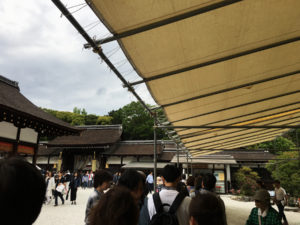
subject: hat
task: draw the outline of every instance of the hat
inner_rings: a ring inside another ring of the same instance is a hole
[[[256,200],[268,203],[270,200],[270,195],[268,191],[264,189],[261,189],[257,191],[256,192],[253,198],[255,200]]]

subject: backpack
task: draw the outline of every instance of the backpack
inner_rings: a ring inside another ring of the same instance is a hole
[[[176,212],[180,205],[183,200],[186,196],[180,193],[177,195],[175,199],[168,212],[164,212],[163,207],[165,206],[169,206],[169,204],[162,204],[161,200],[159,196],[159,193],[155,193],[154,195],[153,193],[153,199],[156,211],[156,213],[152,218],[149,224],[150,225],[179,225],[178,220],[176,214]]]

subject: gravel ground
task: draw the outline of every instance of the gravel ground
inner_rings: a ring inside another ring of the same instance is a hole
[[[85,208],[88,197],[92,191],[92,189],[78,189],[77,196],[77,205],[71,205],[69,200],[65,201],[65,205],[61,205],[60,199],[58,199],[58,206],[54,208],[54,200],[48,205],[44,205],[40,214],[34,225],[53,225],[57,224],[62,225],[84,225]],[[228,225],[244,225],[249,215],[251,210],[254,206],[254,202],[242,202],[230,199],[230,196],[226,195],[221,196],[225,203]],[[290,225],[300,225],[300,212],[285,212]],[[277,210],[277,206],[273,207]]]
[[[231,200],[229,195],[223,195],[221,197],[225,203],[228,225],[238,225],[245,224],[246,220],[247,220],[252,208],[256,205],[255,204],[254,202],[244,202],[233,200]],[[300,225],[300,213],[298,212],[286,212],[285,210],[285,214],[289,223],[289,225]],[[271,206],[277,210],[278,210],[276,205]]]

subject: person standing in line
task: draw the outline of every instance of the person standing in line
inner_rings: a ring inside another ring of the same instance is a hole
[[[92,209],[90,217],[90,224],[93,225],[137,225],[139,216],[139,210],[135,201],[131,193],[126,187],[116,186],[108,191],[101,197],[101,201],[99,201],[97,205]]]
[[[257,190],[254,196],[255,204],[256,207],[252,209],[248,219],[246,222],[246,225],[282,225],[282,224],[279,219],[279,215],[277,211],[273,208],[271,207],[270,200],[270,195],[268,191],[264,189]]]
[[[284,208],[287,203],[287,197],[285,189],[281,187],[279,179],[274,181],[275,191],[275,195],[273,199],[275,204],[277,205],[279,212],[279,217],[280,221],[284,220],[284,223],[282,224],[287,225],[288,223],[286,217],[284,213]]]
[[[0,159],[0,205],[1,225],[29,225],[33,224],[40,213],[45,196],[46,188],[45,181],[40,171],[33,165],[21,158],[12,157],[10,158]]]
[[[146,182],[150,193],[152,193],[152,192],[154,188],[154,184],[153,183],[154,181],[152,171],[148,174],[148,175],[146,179]]]
[[[97,170],[95,174],[94,181],[94,190],[89,197],[87,203],[86,207],[85,220],[85,224],[88,225],[90,224],[89,219],[90,213],[92,208],[97,204],[104,192],[106,190],[110,187],[113,176],[108,171],[104,170]]]
[[[118,187],[123,186],[121,187],[125,187],[129,189],[134,199],[140,208],[142,206],[144,190],[145,188],[145,176],[139,172],[133,169],[129,169],[125,171],[119,179],[117,186]]]
[[[179,204],[175,214],[176,214],[177,221],[179,225],[189,225],[189,207],[191,199],[190,197],[186,197],[179,193],[176,189],[177,185],[181,178],[181,170],[173,165],[166,165],[163,169],[162,173],[162,177],[164,184],[164,186],[160,192],[150,196],[144,200],[144,204],[140,212],[139,225],[147,225],[152,222],[152,218],[157,218],[157,213],[155,204],[156,200],[155,199],[159,198],[163,206],[163,212],[167,212],[175,201]]]
[[[69,187],[71,194],[69,195],[71,195],[70,199],[71,203],[72,204],[76,205],[77,191],[77,189],[80,185],[80,177],[79,179],[78,174],[76,171],[73,176],[71,178],[70,185],[69,183]]]
[[[216,178],[212,173],[206,173],[202,178],[202,190],[201,188],[200,193],[207,193],[207,192],[215,194],[216,196],[219,200],[222,207],[222,216],[223,224],[225,224],[227,225],[227,220],[225,206],[224,202],[215,192]]]
[[[194,197],[191,201],[189,208],[190,218],[190,225],[225,225],[225,224],[222,218],[223,211],[221,203],[215,194],[214,194],[210,192],[205,192],[207,193],[200,193]]]

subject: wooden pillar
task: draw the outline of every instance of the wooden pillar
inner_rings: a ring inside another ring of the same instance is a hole
[[[38,150],[39,145],[40,133],[38,133],[37,140],[37,142],[34,148],[34,152],[32,162],[33,165],[36,165],[37,158]]]
[[[17,154],[18,147],[19,143],[20,137],[21,128],[19,126],[18,128],[16,138],[16,140],[14,144],[13,145],[13,150],[11,154],[11,156],[16,156]]]

